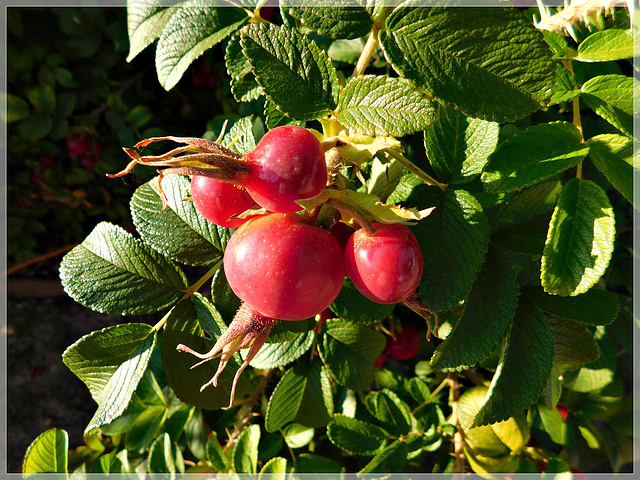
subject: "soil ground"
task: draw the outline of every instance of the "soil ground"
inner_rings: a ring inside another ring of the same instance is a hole
[[[7,422],[7,472],[20,472],[23,457],[29,444],[41,433],[50,428],[58,427],[68,431],[71,449],[83,444],[83,431],[93,415],[97,407],[86,387],[62,362],[62,355],[66,348],[88,333],[125,321],[123,317],[96,313],[78,304],[63,293],[58,281],[13,280],[9,277],[5,330],[7,367],[6,380],[7,402],[6,408]]]

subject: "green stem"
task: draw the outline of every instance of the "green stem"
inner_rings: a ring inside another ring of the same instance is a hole
[[[223,260],[221,259],[194,284],[192,286],[188,287],[183,296],[179,299],[177,303],[178,303],[190,297],[200,289],[204,284],[208,280],[219,270],[223,263]],[[154,331],[159,331],[165,324],[173,310],[172,307],[157,324],[153,326]]]
[[[574,126],[578,129],[580,133],[581,141],[584,141],[582,124],[581,123],[579,96],[575,96],[572,100],[573,119],[572,122]],[[563,64],[572,75],[574,74],[571,60],[566,60],[568,61],[563,61]],[[577,165],[576,176],[578,179],[582,179],[582,161]]]
[[[448,185],[439,182],[425,172],[405,157],[397,150],[394,148],[390,148],[386,150],[386,151],[397,160],[404,166],[413,173],[417,175],[423,182],[429,185],[437,186],[443,190],[445,190]]]
[[[378,35],[379,29],[377,25],[374,25],[372,29],[354,70],[353,77],[359,76],[363,74],[369,64],[374,53],[378,45]]]

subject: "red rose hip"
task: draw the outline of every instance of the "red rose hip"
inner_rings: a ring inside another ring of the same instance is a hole
[[[345,252],[345,266],[346,272],[358,290],[366,297],[373,301],[383,304],[391,304],[401,302],[410,296],[417,288],[421,280],[423,268],[423,256],[419,245],[414,235],[406,226],[399,224],[389,225],[373,222],[375,233],[367,234],[364,229],[360,229],[350,237]]]

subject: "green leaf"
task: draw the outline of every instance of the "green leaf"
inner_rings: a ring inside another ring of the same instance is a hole
[[[490,386],[486,401],[474,420],[473,426],[487,425],[505,420],[516,415],[537,401],[545,387],[548,377],[551,372],[554,352],[554,342],[553,333],[544,315],[538,308],[521,298],[518,305],[508,340],[505,342],[500,361]]]
[[[342,289],[331,306],[331,310],[341,318],[350,322],[366,324],[369,323],[377,323],[381,321],[392,313],[394,305],[387,305],[379,304],[370,300],[365,297],[358,291],[349,278],[345,278]]]
[[[67,470],[68,456],[67,452],[69,447],[68,442],[68,435],[66,431],[58,428],[52,428],[42,433],[31,443],[26,452],[22,467],[22,473],[26,476],[38,473],[52,473],[67,474]]]
[[[214,410],[228,405],[232,380],[240,364],[240,356],[236,355],[231,359],[220,377],[217,387],[210,386],[200,393],[200,387],[212,378],[217,368],[217,361],[207,362],[194,369],[190,369],[198,360],[195,356],[175,350],[178,344],[184,344],[199,352],[207,352],[226,328],[225,324],[213,305],[204,297],[195,293],[192,298],[183,300],[174,307],[168,316],[163,339],[163,359],[168,382],[178,398],[184,402],[197,407]],[[247,384],[244,377],[240,377],[235,399],[240,399],[246,392]],[[204,332],[209,336],[205,339]]]
[[[634,58],[634,45],[633,30],[615,29],[606,29],[608,30],[597,31],[590,35],[578,45],[577,55],[574,60],[585,62],[602,62],[629,59]]]
[[[396,136],[401,137],[424,129],[434,121],[434,110],[431,101],[422,94],[401,80],[382,76],[367,75],[355,77],[346,84],[340,96],[338,120],[345,126],[355,132],[368,135]]]
[[[269,100],[273,102],[282,113],[295,120],[312,120],[326,116],[336,108],[338,95],[338,83],[336,71],[327,55],[313,41],[294,30],[285,27],[262,23],[249,25],[241,31],[241,44],[243,52],[250,62],[253,73]]]
[[[68,348],[63,355],[63,361],[68,368],[86,384],[99,407],[86,429],[86,432],[107,424],[116,418],[125,410],[145,371],[156,341],[156,333],[150,325],[138,323],[129,323],[105,328],[85,336]]]
[[[262,125],[260,120],[254,120],[253,115],[249,116],[243,117],[236,121],[224,136],[221,142],[221,145],[241,154],[249,153],[256,148],[258,141],[256,138],[256,131],[257,125]],[[260,137],[264,134],[263,130]]]
[[[564,186],[552,217],[547,238],[542,257],[541,276],[542,285],[545,291],[550,294],[566,296],[574,296],[585,292],[595,285],[606,270],[614,247],[615,231],[615,221],[613,211],[605,192],[595,182],[574,178]]]
[[[490,157],[481,178],[485,185],[485,189],[491,193],[510,192],[524,188],[556,175],[574,166],[586,157],[589,151],[589,147],[582,143],[582,138],[580,132],[574,125],[567,122],[553,122],[531,126],[509,137],[502,143],[498,145],[497,149]]]
[[[595,334],[596,341],[600,355],[596,360],[584,366],[576,372],[571,372],[564,375],[564,383],[566,387],[575,392],[583,392],[581,393],[595,392],[604,388],[614,382],[617,368],[617,348],[613,337],[608,333],[604,327],[598,327]],[[586,358],[585,354],[582,358]]]
[[[469,117],[453,109],[439,105],[435,105],[436,115],[436,121],[424,131],[424,140],[427,157],[438,177],[442,182],[450,184],[462,184],[468,182],[480,174],[490,154],[494,151],[498,141],[499,127],[497,123]]]
[[[562,185],[556,177],[550,180],[541,182],[537,184],[519,191],[509,198],[508,202],[503,203],[491,219],[491,228],[492,232],[499,232],[496,237],[502,235],[501,230],[512,226],[518,229],[521,224],[543,215],[545,216],[549,215],[556,205],[558,197],[562,189]]]
[[[231,35],[250,19],[244,9],[228,7],[214,8],[203,5],[197,0],[189,0],[180,5],[169,18],[160,35],[156,52],[156,67],[159,81],[166,90],[173,88],[178,82],[190,64],[204,52]]]
[[[162,189],[168,200],[167,208],[163,210],[157,177],[138,188],[132,197],[130,206],[133,222],[142,239],[154,249],[175,261],[189,265],[200,266],[211,265],[221,259],[223,250],[230,236],[229,231],[210,222],[198,213],[192,201],[187,201],[190,183],[189,178],[178,175],[167,175],[162,178]]]
[[[244,473],[253,474],[257,473],[258,453],[258,449],[261,433],[260,426],[254,424],[244,429],[238,438],[232,452],[231,459],[234,473]]]
[[[496,457],[508,454],[512,451],[518,453],[526,446],[529,436],[529,429],[524,412],[510,418],[505,421],[488,425],[472,427],[474,419],[482,407],[488,392],[488,387],[472,387],[464,392],[458,399],[458,419],[468,441],[477,453],[487,456]]]
[[[330,420],[333,413],[333,400],[329,380],[318,361],[314,361],[310,364],[306,362],[296,364],[293,368],[287,370],[274,390],[269,400],[265,417],[265,427],[268,432],[276,432],[289,422],[296,421],[311,427],[320,427],[326,425]],[[300,419],[306,420],[301,422]]]
[[[577,83],[575,77],[563,64],[559,63],[556,67],[556,78],[553,90],[553,94],[548,104],[550,106],[564,102],[568,102],[581,94],[580,90],[577,87]]]
[[[634,191],[633,188],[634,177],[640,168],[638,157],[634,157],[634,147],[633,140],[623,136],[612,134],[602,134],[590,138],[587,142],[590,148],[589,157],[596,167],[624,197],[629,202],[633,204]],[[636,203],[635,208],[640,208]]]
[[[297,465],[294,470],[298,473],[311,473],[315,474],[326,473],[339,473],[343,470],[340,464],[332,459],[312,453],[302,453],[297,458]]]
[[[251,66],[247,58],[243,55],[240,43],[240,35],[237,34],[232,36],[227,45],[225,56],[225,60],[227,71],[231,79],[231,91],[235,98],[239,102],[245,102],[257,99],[263,94],[263,90],[258,84],[254,76],[251,71]]]
[[[553,84],[555,69],[549,49],[542,36],[523,15],[511,8],[406,8],[396,8],[386,21],[387,28],[380,32],[380,41],[386,57],[396,71],[426,93],[446,105],[454,107],[470,116],[498,122],[512,121],[525,116],[540,108],[550,95]]]
[[[158,0],[129,0],[127,3],[127,21],[129,41],[129,53],[126,61],[130,62],[143,50],[157,39],[171,16],[176,10],[172,8],[166,8],[165,3]]]
[[[302,448],[310,443],[313,439],[315,434],[315,430],[314,428],[295,423],[291,423],[283,429],[282,434],[286,443],[289,448],[294,449]]]
[[[52,117],[50,114],[42,113],[34,113],[17,123],[17,130],[21,137],[27,140],[32,141],[40,140],[50,134],[54,126],[54,122]]]
[[[335,3],[330,6],[314,6],[289,8],[288,13],[294,18],[300,21],[303,26],[323,36],[333,39],[353,39],[361,37],[369,33],[373,25],[373,21],[365,8],[361,7],[342,7]]]
[[[176,444],[172,442],[170,437],[166,432],[162,435],[157,437],[149,449],[149,456],[147,462],[147,467],[150,474],[156,473],[163,474],[172,473],[174,474],[184,469],[184,463],[180,464],[178,460],[182,460],[182,456]]]
[[[6,103],[6,114],[2,113],[0,117],[6,123],[10,123],[22,120],[26,118],[30,115],[30,110],[26,101],[21,98],[14,95],[4,93],[1,97]]]
[[[217,434],[213,430],[207,441],[206,448],[207,457],[209,460],[217,470],[226,472],[230,470],[231,466],[229,458],[223,450],[218,440]]]
[[[449,309],[466,297],[481,267],[488,247],[489,227],[486,215],[478,201],[466,191],[448,188],[444,191],[437,187],[422,185],[415,188],[408,200],[409,204],[420,209],[431,207],[435,207],[432,213],[412,228],[422,249],[424,260],[423,276],[418,290],[422,299],[432,312],[440,312]]]
[[[359,58],[362,53],[365,43],[364,39],[360,38],[356,39],[350,40],[339,39],[332,42],[327,52],[331,59],[336,62],[341,62],[353,65],[356,65]]]
[[[338,383],[350,389],[357,391],[366,390],[373,382],[375,370],[374,365],[377,359],[384,349],[386,344],[385,336],[379,332],[362,325],[338,319],[329,319],[326,323],[326,331],[322,336],[318,346],[320,357]]]
[[[383,449],[386,443],[385,439],[388,437],[388,433],[382,429],[372,424],[340,414],[335,414],[333,419],[327,427],[327,436],[331,442],[342,450],[350,454],[359,455],[375,455]]]
[[[187,282],[183,272],[170,261],[121,228],[109,223],[103,222],[98,224],[82,243],[65,255],[60,266],[60,277],[65,290],[74,300],[87,307],[102,313],[129,315],[148,314],[167,308],[180,298],[187,287]]]
[[[37,112],[48,113],[53,113],[56,105],[56,98],[55,93],[52,87],[48,85],[41,85],[28,88],[25,93],[27,97]]]
[[[523,287],[522,292],[545,313],[563,318],[577,321],[589,325],[608,325],[616,319],[620,307],[620,303],[617,294],[602,289],[592,288],[580,295],[568,297],[547,294],[540,287]]]
[[[282,457],[274,457],[267,461],[264,465],[259,474],[258,480],[285,480],[287,471],[287,460]]]
[[[403,439],[398,439],[385,448],[374,457],[363,469],[358,472],[359,475],[363,474],[380,473],[394,473],[403,471],[403,468],[408,460],[408,451],[407,444]]]
[[[554,350],[554,372],[561,375],[567,371],[576,370],[586,364],[596,361],[600,357],[599,349],[596,342],[591,333],[583,324],[577,321],[550,316],[548,318],[550,327],[553,332],[555,345]]]
[[[407,435],[411,430],[411,420],[409,407],[392,391],[384,388],[382,391],[374,392],[375,417],[381,422],[383,428],[391,434],[402,435]]]
[[[585,82],[581,89],[582,93],[581,97],[586,105],[628,137],[633,137],[634,99],[638,97],[639,82],[632,77],[612,74],[594,77]]]
[[[490,249],[470,293],[465,302],[462,313],[454,328],[442,344],[438,346],[430,362],[433,369],[444,371],[468,369],[488,356],[495,348],[506,334],[513,319],[518,300],[519,291],[517,276],[510,263],[504,255],[494,249]]]
[[[255,368],[263,369],[280,368],[296,360],[306,353],[312,347],[314,336],[313,332],[305,332],[296,336],[292,339],[277,342],[265,343],[261,349],[251,361],[249,365]]]

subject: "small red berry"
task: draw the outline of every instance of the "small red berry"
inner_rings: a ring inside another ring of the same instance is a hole
[[[566,421],[568,416],[569,412],[565,407],[561,406],[558,405],[556,408],[560,413],[564,421]]]
[[[55,163],[55,161],[53,157],[49,155],[45,155],[41,157],[40,161],[42,166],[46,168],[52,168]]]
[[[66,138],[66,143],[69,150],[72,155],[77,156],[87,153],[88,149],[88,144],[84,137],[77,135],[73,135]]]
[[[419,352],[421,341],[421,337],[418,331],[411,325],[405,324],[395,338],[392,337],[388,338],[386,352],[399,360],[406,360],[415,356]]]
[[[96,166],[98,162],[98,158],[92,155],[81,155],[78,159],[79,163],[87,170],[93,170]]]

